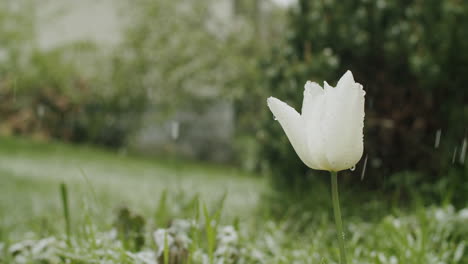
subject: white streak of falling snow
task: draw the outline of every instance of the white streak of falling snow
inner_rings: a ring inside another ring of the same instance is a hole
[[[172,122],[171,123],[171,137],[173,140],[177,140],[179,136],[179,132],[180,124],[178,121],[174,121]]]
[[[364,178],[367,166],[368,156],[368,155],[367,153],[364,161],[362,172],[361,175],[361,182]]]
[[[463,140],[463,141],[461,149],[459,158],[459,162],[462,164],[464,164],[465,159],[466,155],[467,145],[467,141],[466,136]]]
[[[454,152],[452,158],[452,164],[456,163],[455,162],[455,160],[457,152],[457,147],[455,147]]]
[[[439,147],[441,134],[441,129],[438,129],[436,133],[434,148],[438,149],[437,148]]]

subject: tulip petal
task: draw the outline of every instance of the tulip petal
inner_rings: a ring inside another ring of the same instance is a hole
[[[349,87],[354,85],[355,84],[354,78],[351,71],[348,70],[340,79],[338,82],[336,87]]]
[[[312,167],[307,149],[307,146],[305,142],[305,133],[302,122],[302,118],[296,110],[280,100],[273,97],[267,98],[267,103],[271,111],[282,127],[284,131],[295,151],[299,157],[307,166]]]
[[[324,90],[326,90],[326,91],[330,89],[332,89],[335,88],[330,85],[325,81],[324,82]]]
[[[347,71],[343,76],[338,83],[336,88],[327,90],[325,96],[325,116],[322,124],[325,134],[326,155],[332,170],[337,171],[352,168],[360,159],[363,152],[363,132],[364,110],[364,92],[360,83],[355,83],[351,72]]]
[[[302,114],[306,110],[306,106],[310,106],[317,97],[323,95],[324,92],[322,87],[318,84],[314,82],[308,81],[307,81],[304,87],[304,96],[302,108]]]
[[[325,151],[323,131],[320,125],[321,120],[324,114],[324,89],[316,83],[308,81],[305,86],[304,94],[304,98],[302,110],[302,118],[305,126],[306,140],[309,157],[312,164],[311,169],[328,170],[329,164]]]

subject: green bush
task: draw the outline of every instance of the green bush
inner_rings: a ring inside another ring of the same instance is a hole
[[[91,143],[114,147],[121,147],[139,126],[141,114],[145,108],[146,102],[145,94],[135,88],[121,75],[122,67],[113,54],[108,55],[92,43],[78,42],[45,50],[39,49],[36,45],[37,41],[34,32],[34,4],[30,1],[1,1],[0,6],[0,66],[0,116],[2,120],[0,127],[0,133],[5,135],[27,135],[43,139],[56,138],[69,141]]]
[[[248,76],[248,71],[254,67],[253,60],[248,49],[253,47],[251,43],[254,34],[245,20],[239,17],[226,18],[217,14],[216,1],[211,0],[193,1],[162,1],[141,0],[137,1],[124,1],[125,17],[126,25],[120,52],[126,78],[133,80],[136,89],[140,89],[148,92],[151,102],[158,110],[159,117],[166,118],[178,110],[191,111],[198,111],[204,107],[220,100],[225,100],[236,96],[236,92],[240,90],[239,86],[245,83],[244,77]]]
[[[146,105],[144,96],[128,89],[112,89],[108,91],[99,88],[116,85],[105,75],[105,70],[101,69],[100,75],[86,75],[74,60],[77,47],[68,46],[50,51],[31,50],[31,55],[24,67],[20,67],[0,77],[2,84],[0,88],[0,99],[2,103],[0,110],[0,115],[3,121],[0,127],[3,134],[30,135],[44,139],[55,138],[75,142],[84,142],[114,147],[119,147],[125,144],[127,139],[139,126],[139,119]],[[82,55],[88,52],[94,54],[99,53],[95,48],[79,46],[80,51],[76,54]],[[114,65],[107,71],[115,71]]]
[[[286,101],[297,109],[301,107],[303,86],[306,80],[335,82],[348,69],[352,71],[357,81],[363,84],[366,91],[365,154],[369,156],[365,179],[361,182],[358,175],[343,178],[349,184],[387,191],[399,190],[403,198],[413,191],[425,192],[430,200],[445,197],[454,188],[468,188],[463,178],[468,173],[466,162],[459,157],[462,142],[466,135],[466,122],[468,118],[467,94],[464,90],[468,79],[468,21],[468,1],[369,1],[365,0],[325,1],[314,1],[302,0],[290,10],[289,27],[284,35],[286,39],[259,65],[266,76],[261,86],[266,88],[250,101],[262,101],[248,111],[261,113],[245,123],[257,128],[256,139],[259,144],[259,165],[271,174],[274,186],[290,195],[297,194],[298,188],[306,192],[311,181],[306,174],[307,169],[298,159],[278,123],[274,122],[263,100],[271,95]],[[451,199],[456,202],[464,202],[464,192],[452,192]],[[442,135],[439,146],[434,148],[435,136],[439,129]],[[405,175],[412,178],[404,181],[411,184],[403,185],[398,175]],[[455,148],[459,149],[453,163],[452,158]],[[358,173],[362,168],[362,161],[357,168]]]

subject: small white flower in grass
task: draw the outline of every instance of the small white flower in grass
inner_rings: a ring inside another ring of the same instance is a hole
[[[9,247],[9,253],[12,255],[16,255],[21,254],[24,252],[28,251],[34,246],[36,242],[33,240],[25,240],[14,244]]]
[[[135,253],[127,252],[128,255],[136,261],[136,263],[149,264],[158,264],[156,260],[156,256],[154,252],[152,251],[142,251]]]
[[[55,245],[51,245],[57,242],[55,238],[53,237],[48,237],[50,238],[45,238],[38,241],[35,244],[31,249],[31,253],[34,255],[38,255],[43,252],[47,250],[47,248],[52,246],[53,247]]]
[[[239,254],[238,241],[238,234],[233,226],[223,226],[218,229],[217,240],[217,247],[215,253],[217,259],[217,263],[233,263],[234,260],[238,258]]]
[[[460,210],[458,214],[459,214],[459,217],[463,220],[468,220],[468,208],[463,208],[465,209]]]
[[[154,232],[153,237],[155,242],[158,247],[157,255],[162,257],[165,245],[165,241],[167,238],[167,244],[169,247],[174,243],[174,239],[170,233],[165,229],[158,229]]]
[[[158,263],[164,263],[165,259],[164,251],[167,244],[169,263],[185,263],[187,259],[188,255],[188,250],[191,240],[188,236],[188,233],[191,226],[191,222],[186,220],[174,220],[171,225],[168,229],[159,229],[154,232],[153,237],[154,241],[158,248],[157,255],[158,259]]]
[[[251,254],[251,255],[253,259],[258,261],[262,263],[264,262],[265,256],[260,250],[256,249],[252,249]]]
[[[226,244],[236,244],[238,241],[238,235],[236,231],[233,226],[224,226],[220,228],[217,235],[219,243]]]
[[[319,84],[308,81],[305,85],[304,96],[301,114],[285,103],[274,97],[267,98],[268,107],[281,125],[298,156],[309,167],[316,170],[339,171],[352,168],[361,159],[363,152],[364,101],[365,92],[362,85],[355,82],[351,72],[347,71],[338,82],[337,87],[332,87],[325,81],[323,89]]]
[[[194,252],[193,253],[193,260],[195,260],[195,263],[208,264],[209,264],[209,258],[207,254],[202,251],[204,250],[198,249]]]
[[[192,222],[194,221],[191,221],[183,219],[174,219],[171,224],[170,229],[172,232],[177,233],[181,233],[185,234],[189,233],[190,229],[193,226],[197,224]]]

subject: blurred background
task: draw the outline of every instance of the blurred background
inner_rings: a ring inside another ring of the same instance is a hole
[[[157,263],[182,264],[189,256],[193,263],[338,263],[338,254],[327,173],[309,169],[298,158],[279,124],[268,109],[266,99],[273,95],[299,110],[302,104],[304,84],[307,80],[334,85],[347,70],[351,70],[356,81],[363,84],[366,94],[365,108],[364,155],[354,170],[340,172],[339,181],[347,248],[352,264],[413,264],[468,263],[468,164],[468,0],[51,0],[0,0],[0,263]],[[156,236],[155,229],[178,238],[180,231],[187,242],[171,244],[171,256],[166,258],[166,243]]]
[[[342,179],[346,189],[366,190],[397,204],[416,197],[426,203],[447,201],[456,206],[466,206],[468,189],[466,156],[468,128],[468,2],[459,0],[399,1],[375,0],[201,0],[193,1],[133,0],[84,0],[80,1],[40,0],[2,0],[0,5],[0,134],[5,138],[28,138],[36,142],[64,142],[95,146],[125,155],[141,155],[158,159],[175,159],[189,162],[216,163],[250,172],[255,177],[264,177],[272,188],[271,197],[281,209],[281,203],[300,202],[310,195],[310,188],[319,181],[328,182],[328,178],[309,175],[321,173],[309,170],[298,159],[279,125],[266,107],[266,97],[274,95],[300,110],[304,83],[308,80],[319,82],[326,80],[333,85],[348,68],[366,91],[365,152],[355,171],[344,172]]]

